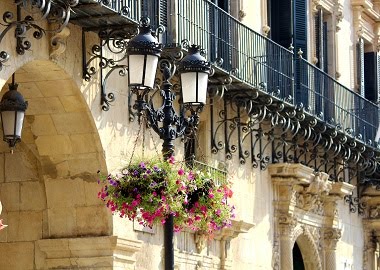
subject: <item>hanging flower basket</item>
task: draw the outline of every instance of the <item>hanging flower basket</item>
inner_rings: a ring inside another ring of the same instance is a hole
[[[204,169],[189,169],[174,162],[174,157],[162,162],[160,159],[140,160],[132,163],[116,175],[109,175],[101,180],[103,186],[98,195],[106,204],[111,211],[131,220],[136,220],[144,226],[151,227],[155,224],[164,224],[166,219],[171,213],[174,217],[174,231],[180,231],[185,228],[197,231],[201,231],[210,233],[230,225],[230,220],[233,216],[234,207],[229,204],[227,200],[232,197],[232,192],[227,183],[219,184],[214,175]]]

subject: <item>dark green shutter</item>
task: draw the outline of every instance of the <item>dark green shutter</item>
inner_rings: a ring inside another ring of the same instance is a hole
[[[294,12],[294,38],[293,36],[294,43],[293,47],[294,46],[297,52],[300,48],[303,52],[303,58],[307,59],[307,1],[305,0],[293,0]]]
[[[159,20],[158,20],[160,25],[162,25],[166,27],[168,24],[168,1],[166,0],[160,0],[159,3]]]
[[[328,53],[328,33],[327,22],[323,22],[322,37],[322,53],[323,51],[322,58],[322,68],[327,74],[328,72],[328,58],[329,60]]]
[[[289,48],[292,43],[292,37],[293,33],[292,24],[292,4],[291,0],[271,0],[271,8],[270,12],[271,22],[271,32],[270,30],[272,40],[286,48]]]
[[[364,72],[365,98],[374,102],[377,102],[378,96],[378,56],[376,52],[367,52],[369,53],[364,53]]]

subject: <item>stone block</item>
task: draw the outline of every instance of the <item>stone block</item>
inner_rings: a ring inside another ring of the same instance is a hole
[[[33,134],[37,136],[44,135],[53,135],[57,134],[53,121],[50,115],[35,115],[35,116],[34,120],[32,124],[32,128]]]
[[[87,107],[87,105],[83,102],[81,97],[74,95],[70,95],[72,96],[61,96],[59,97],[64,108],[66,112],[76,112],[85,111]]]
[[[107,235],[111,234],[112,230],[112,215],[108,209],[103,205],[99,206],[81,207],[76,207],[76,213],[77,229],[78,235]]]
[[[0,252],[1,256],[0,263],[0,269],[9,270],[30,270],[34,269],[34,242],[17,242],[15,243],[0,243]]]
[[[8,212],[7,222],[9,226],[7,227],[8,233],[8,241],[16,242],[19,241],[31,241],[41,239],[42,235],[42,212],[40,211],[32,212],[18,211],[16,212]]]
[[[101,188],[101,184],[100,186],[97,182],[88,182],[84,181],[85,199],[85,204],[89,206],[94,205],[103,205],[103,202],[97,196],[97,195]]]
[[[48,81],[41,81],[36,83],[37,86],[43,95],[43,96],[47,97],[64,96],[70,95],[74,95],[74,85],[71,80],[52,80]],[[55,71],[50,74],[50,75],[59,73],[63,73],[65,72]]]
[[[92,153],[88,154],[81,154],[73,156],[68,162],[69,162],[69,166],[70,174],[71,176],[75,176],[83,173],[86,172],[91,174],[95,174],[97,171],[101,169],[101,168],[98,156],[96,153]]]
[[[72,112],[74,113],[56,114],[52,115],[53,121],[57,130],[58,134],[70,134],[89,133],[93,133],[95,129],[94,129],[90,120],[87,114],[86,113]]]
[[[85,205],[84,189],[84,185],[83,180],[77,179],[72,180],[70,179],[49,179],[45,181],[47,201],[48,207],[49,209],[59,207],[68,207],[81,206]]]
[[[95,134],[74,134],[76,135],[71,135],[70,138],[72,143],[73,153],[88,153],[95,152],[97,151],[96,146],[94,135]]]
[[[3,208],[3,212],[14,211],[18,211],[20,208],[20,188],[19,183],[15,182],[16,183],[4,183],[0,185],[0,196]]]
[[[77,235],[76,224],[76,219],[75,208],[71,207],[64,207],[62,208],[58,208],[48,209],[48,227],[49,227],[48,231],[49,237],[53,238],[62,237],[72,237]]]
[[[31,154],[23,152],[14,152],[13,154],[9,153],[5,153],[5,182],[22,181],[26,181],[31,180],[38,179],[37,165],[35,157]]]
[[[136,269],[135,264],[135,253],[141,250],[141,241],[122,239],[115,236],[102,236],[100,237],[85,237],[77,238],[55,239],[44,239],[36,242],[36,269],[101,269],[105,270],[118,269],[129,270]]]
[[[25,211],[28,210],[38,211],[46,208],[46,198],[45,191],[44,187],[42,183],[37,181],[32,181],[34,182],[23,182],[20,184],[21,190],[21,197],[20,195],[21,202],[20,209]]]
[[[58,97],[47,97],[43,98],[34,98],[32,103],[31,101],[26,112],[26,115],[48,114],[58,113],[62,113],[65,111],[63,106]]]
[[[35,99],[33,98],[43,97],[42,93],[41,92],[37,86],[36,83],[32,82],[28,82],[23,83],[20,83],[18,89],[19,92],[23,95],[26,100]]]
[[[48,155],[48,156],[53,155],[72,154],[72,149],[71,142],[69,136],[63,135],[46,135],[42,136],[39,136],[35,141],[38,151],[41,156]]]
[[[32,72],[27,72],[17,73],[17,83],[32,82],[44,81],[45,79],[45,77],[40,72],[36,71],[30,71]]]
[[[30,127],[28,127],[24,126],[22,131],[22,135],[21,138],[23,143],[28,144],[33,144],[35,139]]]
[[[65,79],[70,79],[70,76],[64,71],[58,67],[58,69],[56,70],[50,70],[43,73],[44,76],[46,80],[50,80]]]
[[[4,162],[4,154],[0,154],[0,183],[4,182],[5,180]]]

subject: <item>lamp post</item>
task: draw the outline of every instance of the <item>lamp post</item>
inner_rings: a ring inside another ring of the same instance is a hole
[[[12,78],[12,82],[9,86],[9,91],[6,92],[2,98],[0,104],[0,112],[2,124],[3,134],[3,140],[8,143],[9,147],[11,148],[15,147],[16,143],[21,142],[21,135],[24,117],[28,104],[28,102],[24,100],[23,96],[17,91],[18,86],[15,82],[15,75],[13,74]]]
[[[176,63],[167,59],[158,60],[162,50],[162,46],[153,35],[148,19],[142,19],[140,25],[138,35],[129,41],[127,52],[128,54],[129,86],[132,93],[136,95],[136,107],[140,114],[145,114],[147,120],[149,125],[160,137],[163,141],[162,148],[162,154],[166,160],[174,154],[174,140],[179,137],[183,136],[186,130],[190,128],[196,129],[199,122],[199,115],[206,101],[207,83],[211,68],[210,64],[200,53],[198,46],[192,45],[188,50],[188,55],[181,60],[178,64],[178,70],[180,75],[182,90],[181,92],[183,104],[181,114],[177,115],[174,109],[173,104],[175,97],[170,80],[174,75],[176,71]],[[170,214],[164,223],[164,229],[165,270],[174,270],[173,222],[173,215]],[[156,70],[158,65],[162,72],[163,76],[163,82],[161,88],[162,106],[156,110],[153,106],[153,102],[147,102],[149,94],[153,89]],[[190,116],[186,116],[186,111],[190,111]]]

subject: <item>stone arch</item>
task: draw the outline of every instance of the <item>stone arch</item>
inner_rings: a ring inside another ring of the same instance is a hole
[[[318,247],[313,237],[308,228],[301,226],[297,226],[294,231],[292,248],[296,242],[299,247],[304,261],[305,270],[322,270],[322,264],[320,256],[319,257]]]
[[[107,171],[105,159],[99,135],[91,112],[74,80],[61,68],[52,61],[36,60],[27,63],[16,71],[16,81],[19,85],[19,90],[30,104],[26,114],[21,142],[16,148],[14,154],[10,154],[6,143],[0,143],[0,196],[3,206],[2,218],[9,226],[0,234],[0,252],[5,259],[0,261],[0,269],[33,269],[34,262],[39,263],[42,270],[47,268],[39,258],[45,256],[39,244],[42,239],[112,236],[112,216],[97,197],[98,186],[96,174],[98,170]],[[8,88],[6,83],[2,89],[2,95]]]

